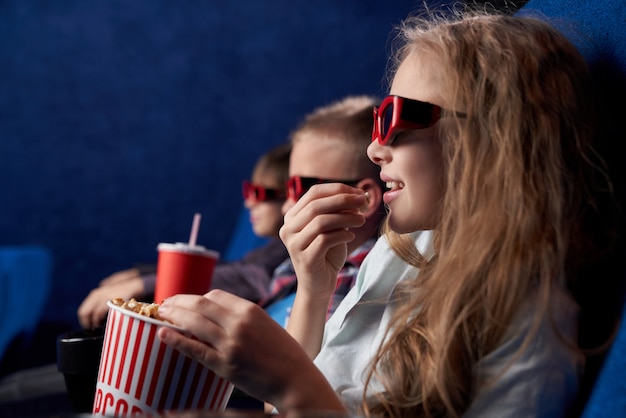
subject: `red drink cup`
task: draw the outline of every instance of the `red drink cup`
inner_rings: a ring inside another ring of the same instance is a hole
[[[166,298],[178,294],[205,294],[210,289],[213,271],[219,257],[219,253],[198,245],[190,245],[186,243],[160,243],[157,248],[158,254],[155,294],[155,302],[160,303]]]
[[[193,410],[219,412],[224,410],[232,393],[233,384],[217,376],[208,368],[161,342],[156,334],[158,327],[165,326],[185,332],[180,328],[168,323],[132,312],[108,302],[109,309],[97,380],[93,409],[93,416],[122,417],[147,414],[158,415],[165,411],[180,411]]]

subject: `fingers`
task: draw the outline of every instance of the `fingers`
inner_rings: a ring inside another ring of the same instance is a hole
[[[227,328],[231,319],[239,321],[252,308],[257,307],[257,304],[225,291],[214,289],[202,296],[179,294],[166,299],[160,307],[159,312],[165,318],[191,332],[198,338],[203,334],[200,328],[198,333],[192,332],[197,328],[210,324],[203,322],[207,320],[219,328]]]
[[[105,295],[103,295],[101,289],[98,288],[91,291],[90,293],[81,304],[78,309],[77,314],[80,325],[85,329],[94,328],[100,325],[108,310],[106,303]]]
[[[311,214],[334,213],[353,211],[358,214],[360,208],[367,204],[367,197],[364,191],[356,188],[339,183],[332,183],[328,184],[319,184],[314,186],[298,200],[285,216],[286,219],[295,216],[305,210]],[[311,206],[312,202],[316,204]]]
[[[241,351],[247,344],[239,344],[247,338],[242,330],[246,328],[251,322],[250,318],[257,317],[262,313],[260,307],[253,303],[223,291],[214,290],[203,296],[191,295],[177,295],[165,300],[159,309],[160,316],[189,332],[193,336],[185,336],[173,329],[166,328],[159,330],[158,336],[167,344],[176,348],[188,355],[196,359],[217,372],[222,371],[235,359],[247,355]],[[257,313],[250,313],[256,309]]]
[[[210,368],[214,369],[219,356],[213,345],[222,338],[224,334],[223,329],[212,319],[224,312],[219,305],[210,302],[205,297],[194,295],[177,295],[165,300],[159,308],[159,314],[161,318],[173,323],[187,331],[194,337],[184,335],[171,328],[163,327],[158,331],[158,337],[165,343],[179,350],[183,353],[195,359]]]
[[[288,227],[286,227],[280,237],[285,239],[288,247],[291,252],[299,252],[306,249],[319,250],[331,247],[352,241],[355,235],[349,228],[360,227],[364,221],[362,216],[353,214],[338,215],[320,215],[316,217],[296,232],[292,230],[290,238],[286,236]]]
[[[169,327],[161,327],[157,333],[158,338],[166,344],[171,346],[186,355],[192,358],[210,368],[215,370],[219,359],[219,354],[212,346],[208,345],[204,342],[188,337]]]
[[[363,191],[343,184],[322,184],[312,187],[285,215],[285,222],[280,232],[281,239],[296,252],[308,247],[317,239],[318,245],[331,246],[353,239],[353,235],[344,233],[346,229],[362,226],[365,220],[360,210],[367,202],[367,197]],[[287,244],[291,241],[291,245]]]
[[[165,300],[159,309],[159,316],[185,329],[199,339],[212,345],[216,344],[223,336],[225,324],[232,315],[232,311],[236,310],[237,305],[243,303],[252,303],[223,291],[212,291],[203,296],[193,295],[176,295]]]
[[[198,337],[202,337],[195,332],[196,328],[201,334],[203,330],[198,325],[207,320],[212,322],[205,325],[212,325],[219,321],[221,316],[226,314],[225,310],[218,304],[212,302],[204,296],[179,294],[171,297],[164,300],[159,309],[159,315],[173,323],[174,323],[191,332]]]
[[[79,307],[77,314],[79,322],[82,328],[86,329],[98,327],[103,321],[108,311],[108,308],[105,301],[102,303],[99,298],[93,299],[88,297]]]
[[[104,319],[108,311],[107,301],[116,298],[128,299],[133,298],[139,298],[143,294],[144,288],[143,280],[139,277],[113,283],[105,286],[93,289],[80,305],[77,312],[79,322],[83,328],[94,328],[99,326]]]

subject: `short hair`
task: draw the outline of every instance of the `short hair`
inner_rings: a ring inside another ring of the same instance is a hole
[[[346,155],[346,165],[355,168],[360,176],[378,178],[379,168],[367,157],[367,148],[371,142],[371,136],[373,125],[373,108],[379,101],[375,98],[370,96],[362,95],[360,96],[348,96],[340,100],[318,108],[308,114],[291,134],[292,143],[308,140],[323,141],[333,141],[344,146],[348,151]]]
[[[252,177],[262,177],[268,182],[267,186],[284,189],[289,176],[289,161],[291,149],[292,147],[290,142],[289,142],[278,145],[260,157],[255,166]]]

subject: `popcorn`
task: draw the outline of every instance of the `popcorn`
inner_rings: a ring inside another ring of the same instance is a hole
[[[160,305],[156,303],[152,303],[140,302],[132,298],[126,302],[123,298],[116,298],[112,300],[111,299],[111,303],[124,309],[126,309],[144,316],[164,321],[158,314],[158,309]]]
[[[371,201],[370,196],[368,191],[365,191],[364,193],[366,200],[366,204],[358,210],[361,212],[366,212]]]
[[[168,327],[184,333],[183,329],[171,323],[162,322],[158,315],[159,304],[139,302],[134,299],[126,300],[117,298],[106,302],[109,308],[92,412],[92,416],[107,417],[170,416],[169,411],[208,411],[219,412],[224,411],[234,388],[233,384],[221,378],[201,363],[187,356],[175,348],[164,343],[157,335],[159,327]]]

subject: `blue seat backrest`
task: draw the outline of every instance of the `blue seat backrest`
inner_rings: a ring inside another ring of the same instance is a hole
[[[286,328],[291,312],[292,307],[295,299],[295,292],[269,306],[265,309],[266,313],[282,326]]]
[[[260,237],[255,234],[249,219],[249,212],[246,208],[242,206],[230,240],[227,246],[221,255],[221,261],[226,262],[232,261],[240,259],[251,250],[259,247],[268,242],[267,238]]]
[[[266,243],[268,239],[259,237],[254,234],[249,218],[249,211],[243,207],[239,215],[232,237],[222,257],[222,261],[230,261],[239,259],[249,251]],[[294,293],[268,307],[266,311],[274,320],[285,328],[291,311],[295,295]]]
[[[38,323],[50,292],[52,272],[52,255],[48,249],[37,246],[17,246],[15,247],[0,247],[0,359],[13,338],[22,333],[28,334],[34,331]]]
[[[626,0],[530,0],[519,10],[517,14],[533,14],[537,11],[547,18],[567,36],[577,47],[589,65],[595,84],[598,113],[598,140],[596,147],[607,163],[613,184],[616,200],[626,207],[625,193],[624,155],[619,151],[626,138],[626,125],[623,121],[623,115],[625,111],[624,100],[626,93]],[[600,365],[598,377],[591,384],[589,397],[582,407],[581,416],[585,418],[600,417],[626,417],[626,311],[623,311],[621,325],[608,353]],[[624,255],[616,254],[618,259],[616,269],[612,271],[595,271],[596,287],[606,284],[615,283],[622,287],[626,277],[618,272],[624,268]],[[618,225],[618,235],[625,239],[623,218]]]
[[[626,416],[626,310],[624,310],[622,316],[622,321],[617,335],[605,360],[600,373],[593,387],[590,397],[587,402],[582,417],[585,418],[612,417],[622,417]]]

